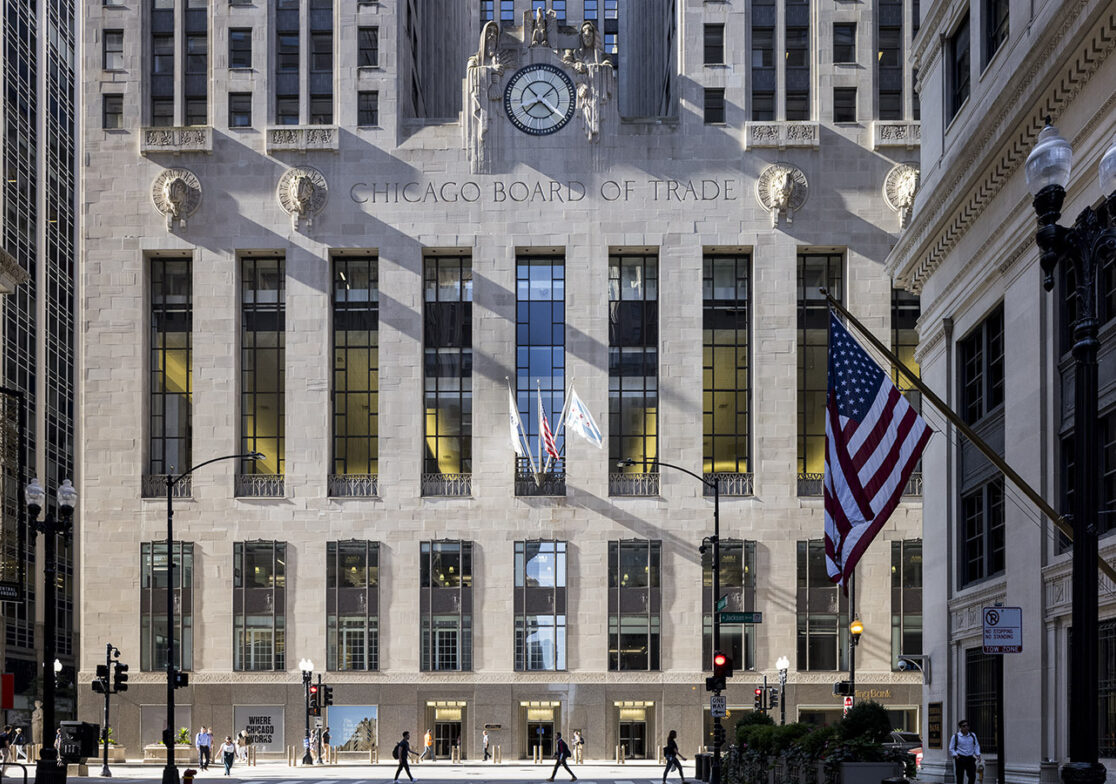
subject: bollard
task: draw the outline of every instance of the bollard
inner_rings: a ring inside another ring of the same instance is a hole
[[[502,762],[501,746],[497,745],[495,748],[494,760],[494,764],[498,764]]]
[[[626,760],[626,748],[622,743],[619,747],[619,760],[620,764],[625,764]]]
[[[375,748],[369,749],[369,764],[376,764],[375,753]]]

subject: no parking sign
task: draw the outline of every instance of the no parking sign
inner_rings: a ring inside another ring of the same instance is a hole
[[[1022,653],[1022,611],[1020,607],[985,607],[982,612],[983,618],[983,653],[988,654]]]

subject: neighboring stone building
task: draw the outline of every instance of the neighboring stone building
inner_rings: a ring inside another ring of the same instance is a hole
[[[84,39],[82,506],[83,679],[88,680],[109,636],[132,666],[131,691],[113,709],[116,736],[130,747],[158,740],[164,719],[166,474],[215,458],[259,449],[262,461],[216,461],[176,487],[174,535],[176,634],[191,685],[178,692],[177,726],[260,727],[276,750],[302,736],[304,693],[296,662],[308,656],[335,691],[329,725],[376,726],[380,742],[433,728],[442,754],[460,736],[465,757],[475,757],[484,724],[509,759],[576,727],[589,738],[588,756],[655,756],[668,728],[692,751],[710,727],[703,681],[714,601],[698,547],[713,531],[713,501],[694,477],[648,464],[618,470],[618,460],[655,458],[721,479],[722,583],[730,611],[761,611],[762,624],[724,624],[722,645],[738,661],[728,704],[746,711],[780,656],[790,657],[787,719],[834,720],[842,709],[832,687],[847,665],[848,604],[823,576],[821,483],[825,378],[825,284],[905,356],[913,354],[917,300],[893,290],[882,264],[899,231],[916,174],[919,128],[906,58],[916,12],[908,2],[854,4],[657,2],[372,2],[159,0],[87,6]],[[921,485],[918,478],[860,569],[858,694],[882,700],[900,728],[920,728],[921,678],[894,670],[896,653],[921,651]],[[572,384],[602,430],[604,449],[562,433],[558,458],[538,481],[509,443],[509,388],[536,450],[538,391],[554,425]],[[82,716],[96,716],[98,698],[83,688]]]
[[[1099,198],[1096,165],[1116,133],[1113,86],[1116,82],[1116,2],[962,2],[958,0],[929,6],[911,58],[918,71],[924,112],[921,184],[910,224],[887,262],[897,282],[922,296],[918,354],[924,378],[1058,510],[1068,509],[1066,479],[1073,432],[1073,377],[1066,283],[1060,276],[1053,293],[1043,291],[1032,199],[1025,184],[1024,163],[1048,114],[1074,148],[1074,170],[1061,220],[1066,224]],[[946,748],[959,718],[968,717],[992,766],[1005,759],[1008,781],[1037,781],[1043,760],[1066,760],[1069,710],[1067,660],[1071,620],[1071,556],[1054,526],[937,414],[930,421],[949,438],[934,438],[923,460],[926,488],[925,641],[934,677],[925,692],[929,716],[940,710],[940,737],[926,739],[923,776],[938,781],[953,775]],[[1100,756],[1116,757],[1113,664],[1116,653],[1116,595],[1108,581],[1101,578]],[[1023,608],[1023,653],[998,656],[983,654],[982,609],[998,603]],[[1112,321],[1102,328],[1100,405],[1106,462],[1088,469],[1112,473],[1113,407]],[[1101,556],[1111,562],[1116,558],[1113,517],[1101,513]],[[1103,319],[1111,319],[1112,277],[1106,270],[1101,277]],[[1113,485],[1105,478],[1105,510],[1113,508]],[[1005,722],[997,732],[998,706]]]

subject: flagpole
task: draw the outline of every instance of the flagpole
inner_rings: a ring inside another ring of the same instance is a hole
[[[518,413],[518,405],[516,397],[512,391],[509,378],[505,376],[507,386],[511,403],[515,408],[516,415],[517,435],[528,459],[532,474],[537,473],[530,447],[521,419]]]
[[[541,488],[542,484],[542,472],[543,462],[542,458],[543,448],[543,419],[544,415],[541,398],[541,382],[536,378],[537,406],[538,411],[537,414],[538,466],[536,473],[536,485]]]
[[[1060,532],[1072,541],[1074,532],[1062,515],[1056,511],[989,445],[982,439],[908,367],[823,287],[820,292],[825,296],[830,306],[843,316],[916,387],[929,402],[944,416],[1047,517],[1053,522]],[[1098,567],[1112,582],[1116,583],[1116,570],[1103,559],[1098,558]]]

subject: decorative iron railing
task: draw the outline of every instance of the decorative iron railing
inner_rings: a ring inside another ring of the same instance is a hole
[[[433,497],[471,497],[471,474],[465,473],[423,473],[422,478],[422,495]]]
[[[658,496],[660,491],[660,477],[657,472],[635,473],[618,473],[614,472],[609,474],[609,496]]]
[[[283,497],[285,493],[284,475],[278,474],[274,475],[266,474],[238,474],[236,478],[236,496],[247,498],[270,498]]]
[[[704,479],[711,482],[715,475],[719,480],[719,495],[724,496],[750,496],[754,494],[753,476],[751,472],[742,473],[726,472],[704,473]],[[706,485],[703,494],[710,497],[714,495],[712,486]]]
[[[564,458],[551,463],[547,471],[538,475],[532,470],[530,460],[526,458],[516,458],[515,471],[515,495],[520,496],[564,496],[566,492],[566,479]]]
[[[798,496],[803,497],[817,496],[819,497],[824,495],[823,483],[824,479],[824,473],[799,473],[798,478]],[[914,472],[909,478],[903,492],[903,497],[921,497],[923,490],[923,481],[921,472]]]
[[[144,474],[141,481],[143,498],[166,498],[166,474]],[[173,486],[172,493],[173,498],[191,498],[191,476],[186,476]]]
[[[329,497],[378,497],[378,474],[345,474],[341,475],[331,474],[328,478]]]

